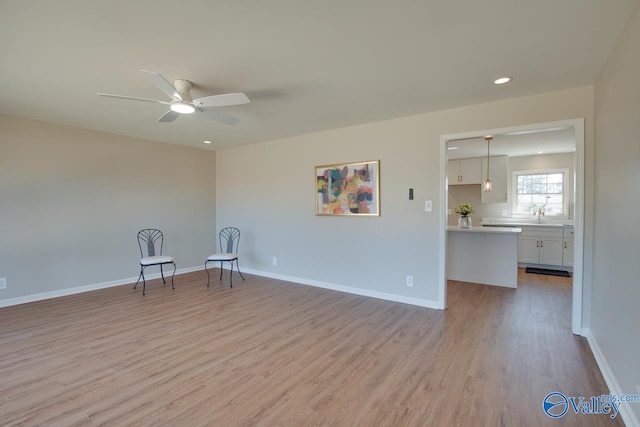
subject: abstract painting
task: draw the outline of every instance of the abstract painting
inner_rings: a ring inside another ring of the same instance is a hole
[[[316,215],[380,216],[379,191],[379,160],[373,161],[316,166],[315,170],[316,192]]]

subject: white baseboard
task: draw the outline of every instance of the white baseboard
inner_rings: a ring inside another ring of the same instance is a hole
[[[320,281],[297,277],[278,274],[264,271],[245,268],[243,267],[241,271],[251,274],[290,282],[332,290],[390,301],[397,302],[434,309],[445,309],[436,301],[408,297],[400,295],[370,290]]]
[[[588,328],[583,329],[583,330],[598,366],[602,374],[611,394],[619,395],[624,394],[631,394],[636,392],[634,391],[629,391],[625,393],[620,386],[608,363],[597,342]],[[640,423],[629,403],[621,404],[619,413],[627,427],[640,427]],[[639,405],[636,403],[631,403],[634,405]]]
[[[311,286],[390,301],[397,302],[429,308],[436,309],[445,309],[436,301],[427,300],[348,286],[291,276],[272,273],[258,270],[243,268],[242,271],[251,274]],[[0,308],[43,300],[86,292],[134,283],[138,278],[138,276],[126,278],[83,286],[47,292],[0,300]],[[178,275],[203,270],[204,266],[199,266],[177,269],[175,274]],[[160,273],[145,275],[148,280],[156,279],[161,277]]]
[[[35,294],[19,297],[0,300],[0,308],[27,303],[54,298],[102,289],[133,283],[138,279],[138,276],[121,279],[77,287],[53,291]],[[200,266],[177,269],[175,275],[188,273],[204,269],[204,266]],[[146,280],[161,278],[160,272],[151,274],[145,274]]]

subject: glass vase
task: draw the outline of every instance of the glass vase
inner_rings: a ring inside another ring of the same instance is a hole
[[[472,226],[472,222],[471,217],[467,216],[460,216],[458,222],[458,227],[462,229],[470,229]]]

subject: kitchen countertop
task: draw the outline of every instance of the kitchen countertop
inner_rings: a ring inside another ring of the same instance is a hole
[[[484,227],[482,226],[478,227],[474,227],[467,229],[460,228],[456,226],[448,226],[447,229],[448,232],[476,233],[497,234],[517,234],[521,233],[522,229],[517,227],[502,227],[496,226]]]
[[[573,219],[558,219],[551,217],[542,217],[540,223],[535,219],[498,217],[499,218],[483,217],[481,222],[478,224],[487,227],[543,227],[574,227]]]
[[[499,228],[512,227],[524,227],[522,226],[531,227],[574,227],[570,224],[561,224],[553,223],[555,224],[541,223],[513,223],[479,223],[484,227],[489,227],[491,228],[495,227]]]

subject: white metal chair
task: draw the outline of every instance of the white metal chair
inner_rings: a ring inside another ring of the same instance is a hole
[[[157,229],[142,229],[137,235],[141,255],[140,266],[141,270],[137,281],[133,288],[135,290],[141,277],[143,281],[143,290],[142,295],[145,295],[146,287],[146,282],[144,274],[145,268],[156,265],[160,265],[161,275],[164,283],[166,283],[163,272],[163,265],[168,264],[173,264],[174,268],[173,274],[171,279],[172,289],[175,289],[173,281],[176,270],[176,265],[172,256],[162,255],[163,245],[163,233]]]
[[[205,269],[208,278],[207,287],[209,287],[210,281],[210,276],[207,267],[207,262],[220,262],[220,281],[222,279],[223,262],[230,262],[231,266],[230,273],[230,287],[232,287],[233,261],[235,261],[237,270],[243,281],[245,280],[239,268],[238,261],[238,248],[240,237],[240,232],[238,228],[232,227],[226,227],[220,231],[219,236],[220,252],[210,255],[205,262]]]

